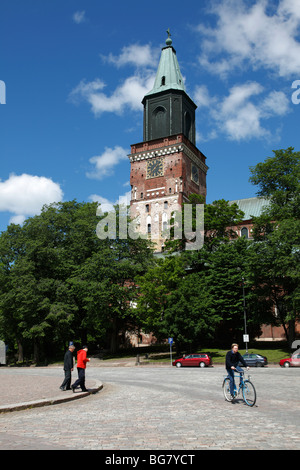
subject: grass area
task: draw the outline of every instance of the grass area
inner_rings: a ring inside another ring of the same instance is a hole
[[[269,363],[278,363],[280,359],[285,357],[289,357],[290,355],[285,348],[273,349],[252,348],[248,348],[248,353],[259,354],[267,357]],[[210,352],[212,357],[213,363],[224,363],[226,354],[228,350],[213,349],[205,352]],[[246,353],[246,349],[239,349],[239,351],[242,355]]]
[[[267,357],[269,363],[279,363],[279,360],[290,356],[288,349],[284,343],[282,346],[278,346],[274,348],[267,346],[262,345],[257,348],[248,348],[248,353],[260,354]],[[197,349],[192,353],[199,353],[203,352],[210,353],[213,363],[218,364],[225,364],[225,356],[229,349],[207,348],[202,349]],[[145,359],[145,353],[146,355],[148,350],[144,349],[140,359],[144,362],[148,361],[151,362],[165,362],[170,361],[170,352],[157,353],[157,352],[148,354],[148,359]],[[177,357],[176,352],[172,351],[172,358],[173,360]],[[246,349],[239,349],[239,351],[242,355],[246,353]]]
[[[106,361],[111,362],[131,360],[135,360],[138,354],[142,363],[157,362],[170,362],[170,352],[169,345],[158,345],[160,344],[136,348],[121,349],[115,354],[106,351],[101,354],[97,354],[93,355],[93,352],[90,357],[100,358]],[[253,347],[248,348],[248,353],[256,353],[267,357],[269,364],[273,363],[278,364],[281,358],[282,359],[290,356],[290,352],[286,342],[257,342],[252,344]],[[191,351],[185,350],[181,352],[184,354],[205,352],[210,354],[212,358],[213,364],[225,364],[225,357],[228,349],[204,347],[202,348],[197,347]],[[63,360],[60,358],[49,361],[49,364],[63,365]],[[28,364],[25,360],[23,363],[17,363],[12,365],[19,366],[24,366],[35,365],[31,360]],[[174,344],[172,352],[172,360],[173,360],[179,357],[176,352],[176,347]],[[245,349],[239,349],[241,354],[246,353]],[[43,366],[47,364],[39,364]]]

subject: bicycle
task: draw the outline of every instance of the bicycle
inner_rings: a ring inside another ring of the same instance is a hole
[[[242,392],[243,399],[247,406],[253,407],[256,402],[256,391],[254,386],[250,379],[252,378],[249,374],[248,379],[244,380],[244,371],[234,374],[234,377],[240,377],[240,384],[238,390],[235,384],[234,387],[234,397],[231,396],[230,389],[230,380],[229,376],[225,376],[223,383],[223,387],[222,385],[224,396],[226,401],[231,401],[239,395],[240,391]]]

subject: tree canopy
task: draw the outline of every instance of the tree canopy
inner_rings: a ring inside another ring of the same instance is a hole
[[[32,350],[36,361],[44,357],[55,355],[55,349],[66,345],[70,339],[81,343],[96,342],[114,350],[117,349],[118,335],[122,325],[132,313],[129,307],[134,291],[133,282],[135,275],[143,273],[152,258],[152,251],[145,240],[99,239],[96,235],[96,227],[100,219],[96,214],[97,205],[93,203],[81,203],[70,201],[44,207],[40,215],[27,219],[22,227],[12,224],[0,236],[0,333],[6,343],[18,345],[19,359],[23,359],[24,349],[28,357]]]
[[[240,341],[244,330],[244,299],[246,304],[248,330],[252,338],[259,335],[263,323],[281,324],[291,345],[295,335],[295,322],[299,320],[300,304],[300,214],[299,210],[300,180],[300,153],[289,149],[275,151],[273,156],[251,168],[250,181],[258,187],[258,196],[268,201],[261,215],[253,219],[252,239],[238,238],[234,229],[243,219],[243,214],[236,205],[222,199],[206,205],[200,195],[191,195],[188,203],[183,206],[182,219],[186,224],[185,211],[191,214],[190,232],[180,239],[174,238],[176,218],[164,253],[155,256],[150,241],[136,237],[124,236],[124,229],[130,222],[124,210],[117,206],[109,218],[97,210],[97,204],[72,201],[45,206],[39,215],[27,219],[22,226],[11,224],[0,236],[0,336],[19,357],[34,357],[35,361],[53,357],[64,349],[70,340],[116,351],[121,344],[126,345],[125,332],[144,330],[154,334],[159,341],[173,336],[178,351],[214,341],[227,344],[233,340]],[[198,219],[197,205],[203,206],[204,222],[201,246],[195,245],[190,235],[196,234]],[[110,236],[111,226],[115,236]],[[113,222],[109,228],[108,220]]]
[[[300,152],[294,152],[294,148],[290,147],[287,149],[276,150],[273,157],[269,157],[263,162],[250,169],[252,175],[249,180],[258,187],[258,195],[265,198],[268,203],[260,217],[254,218],[254,228],[253,232],[255,242],[252,247],[251,266],[251,272],[252,282],[260,298],[270,298],[270,308],[273,312],[273,323],[282,325],[285,331],[286,337],[290,344],[295,340],[295,322],[300,318],[300,272],[299,268],[300,256]]]

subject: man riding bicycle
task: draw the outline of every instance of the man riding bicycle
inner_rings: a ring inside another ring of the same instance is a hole
[[[241,355],[238,351],[238,344],[234,343],[231,346],[231,350],[227,352],[226,357],[225,366],[228,373],[228,375],[230,379],[230,393],[233,399],[234,397],[234,388],[235,384],[234,377],[234,371],[238,371],[236,372],[241,373],[244,371],[238,366],[239,362],[241,362],[243,366],[247,368],[248,371],[250,369],[249,368]]]

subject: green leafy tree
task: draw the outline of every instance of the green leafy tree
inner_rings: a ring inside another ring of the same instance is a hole
[[[257,298],[253,292],[253,287],[249,272],[249,262],[251,255],[251,242],[243,237],[229,243],[224,243],[219,245],[214,251],[205,251],[194,254],[191,266],[195,270],[201,272],[204,285],[208,300],[207,308],[211,315],[216,315],[220,320],[215,329],[214,338],[220,343],[228,344],[234,340],[240,342],[244,331],[244,296],[245,302],[247,321],[247,331],[253,339],[259,334],[261,325],[268,322],[268,318],[265,314],[265,301],[257,302]]]
[[[144,240],[121,239],[117,236],[112,241],[108,238],[99,239],[96,234],[96,227],[100,220],[105,218],[105,214],[97,215],[97,205],[93,203],[79,203],[74,201],[44,206],[40,215],[27,219],[22,227],[11,225],[0,237],[0,276],[2,282],[0,288],[0,334],[6,342],[17,343],[19,351],[19,359],[22,360],[24,348],[33,352],[35,361],[55,354],[55,349],[65,347],[68,340],[101,342],[102,338],[111,337],[111,347],[116,348],[120,328],[125,325],[133,311],[128,307],[132,296],[135,275],[142,273],[152,256],[152,252]]]
[[[285,332],[286,338],[290,345],[291,345],[295,338],[295,322],[299,320],[300,304],[300,273],[299,269],[300,257],[300,220],[285,219],[281,221],[275,230],[268,234],[264,240],[256,242],[251,246],[251,255],[249,259],[249,270],[254,293],[257,297],[259,302],[264,300],[268,302],[267,308],[269,315],[269,323],[282,326]]]
[[[209,298],[204,277],[199,273],[191,273],[187,258],[182,255],[176,256],[167,256],[163,259],[157,259],[156,266],[150,268],[144,276],[137,279],[139,290],[139,296],[137,301],[141,327],[146,331],[151,332],[160,340],[173,336],[178,354],[185,348],[190,347],[212,336],[216,325],[221,318],[209,308]]]
[[[274,156],[268,158],[263,162],[251,168],[251,182],[258,186],[258,195],[267,199],[267,205],[261,216],[253,220],[255,223],[253,232],[256,242],[252,248],[253,256],[251,261],[253,282],[260,297],[270,298],[270,311],[273,311],[273,323],[280,322],[284,329],[287,339],[291,345],[295,337],[295,323],[299,318],[300,307],[299,300],[299,266],[300,240],[299,236],[300,220],[300,152],[294,152],[293,147],[274,151]]]
[[[250,168],[251,175],[250,182],[258,187],[257,195],[268,200],[269,204],[264,212],[265,215],[269,215],[270,218],[277,221],[284,219],[300,219],[300,152],[294,152],[293,146],[287,149],[275,150],[273,157],[269,157],[263,162],[259,163],[255,166]]]
[[[236,203],[231,204],[227,201],[222,199],[214,201],[210,204],[204,204],[204,200],[203,196],[196,194],[189,195],[189,202],[183,204],[182,211],[176,213],[171,221],[170,239],[166,243],[166,249],[172,251],[184,251],[189,247],[194,251],[198,249],[195,245],[196,238],[199,233],[200,219],[202,215],[197,214],[197,207],[203,205],[203,222],[202,245],[205,245],[207,250],[214,250],[219,244],[224,243],[236,238],[236,234],[232,227],[238,224],[243,218],[243,213],[238,207]],[[188,209],[191,216],[191,232],[195,234],[194,239],[190,234],[190,239],[186,239],[187,231],[185,224],[185,214]],[[176,226],[183,227],[180,231],[180,238],[176,240]]]

